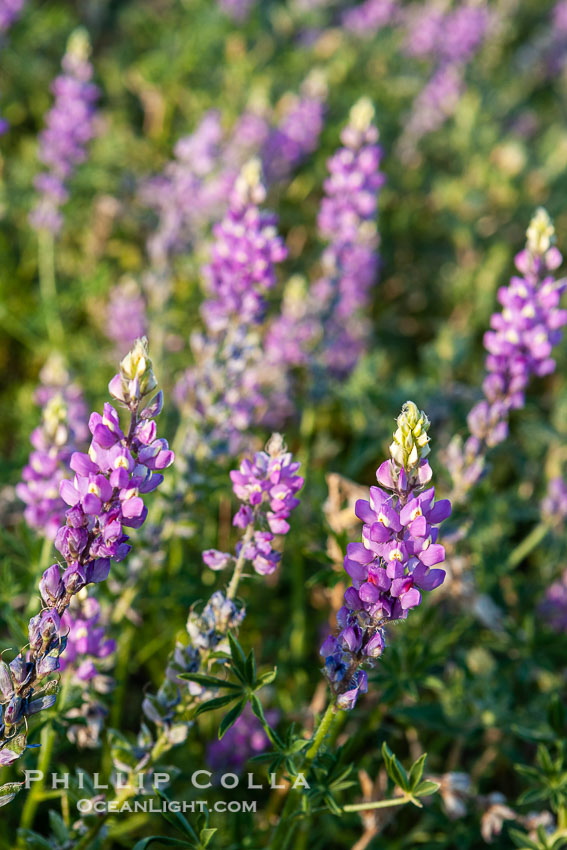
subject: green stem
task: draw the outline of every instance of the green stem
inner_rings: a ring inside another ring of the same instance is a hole
[[[302,790],[297,788],[291,790],[288,796],[275,831],[272,842],[269,846],[271,850],[285,850],[289,845],[297,824],[297,819],[292,819],[300,805]],[[331,701],[322,718],[312,743],[306,753],[305,760],[302,766],[303,771],[307,771],[317,754],[338,715],[335,703]]]
[[[549,526],[546,522],[541,522],[535,526],[527,536],[510,554],[505,565],[509,568],[513,568],[519,565],[536,547],[545,537],[549,530]]]
[[[43,727],[41,734],[41,746],[37,769],[42,773],[41,777],[35,782],[28,795],[23,809],[20,825],[22,829],[31,829],[39,804],[43,801],[45,793],[45,777],[48,772],[55,742],[55,732],[52,722]],[[62,676],[61,694],[58,709],[61,713],[64,709],[71,685],[71,675],[70,671]]]
[[[317,754],[337,715],[337,710],[334,702],[332,700],[328,706],[318,728],[312,744],[307,751],[305,766],[309,766]]]
[[[240,553],[236,562],[233,574],[227,590],[227,598],[231,599],[235,597],[246,559],[246,552],[247,546],[251,539],[254,531],[255,523],[254,520],[247,528],[243,538],[242,537]]]
[[[342,812],[356,812],[369,810],[386,808],[396,806],[403,805],[409,802],[405,796],[403,797],[386,800],[356,804],[350,804],[342,807]]]
[[[64,333],[59,314],[56,284],[55,267],[54,242],[53,234],[43,228],[38,235],[38,264],[40,293],[42,300],[48,336],[53,347],[59,350],[63,348]]]

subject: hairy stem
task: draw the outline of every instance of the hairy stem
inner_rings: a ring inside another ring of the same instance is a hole
[[[227,598],[232,599],[235,597],[238,586],[246,560],[246,549],[249,542],[251,541],[255,525],[255,521],[254,521],[247,526],[246,531],[242,539],[240,552],[235,565],[233,574],[227,590]]]
[[[33,825],[38,806],[43,801],[45,790],[45,777],[48,772],[55,742],[55,733],[54,726],[50,723],[45,725],[41,733],[41,746],[37,769],[41,772],[40,778],[34,783],[24,805],[20,825],[22,829],[30,829]],[[63,673],[59,710],[63,712],[68,696],[71,683],[71,669]]]

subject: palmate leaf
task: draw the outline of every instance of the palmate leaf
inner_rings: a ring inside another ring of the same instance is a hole
[[[234,724],[246,706],[246,699],[243,699],[236,704],[222,720],[219,729],[218,736],[220,740]]]
[[[203,713],[223,707],[229,704],[238,698],[239,694],[230,693],[230,694],[212,699],[198,706],[196,713],[197,716]]]
[[[231,689],[236,690],[241,690],[240,686],[232,682],[203,674],[197,673],[178,673],[178,678],[196,683],[206,687]]]
[[[384,759],[386,771],[391,780],[399,787],[406,792],[410,790],[408,780],[408,776],[403,766],[384,741],[382,748],[382,754]]]
[[[244,676],[246,675],[246,657],[242,648],[236,638],[229,631],[228,635],[228,639],[230,647],[232,663],[239,672]]]
[[[167,810],[161,812],[163,818],[172,826],[181,832],[194,842],[198,842],[198,838],[196,833],[187,820],[180,812]],[[162,801],[168,804],[170,803],[169,797],[161,789],[156,789],[158,795]]]

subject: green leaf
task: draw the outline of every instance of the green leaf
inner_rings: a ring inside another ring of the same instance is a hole
[[[540,845],[531,840],[526,834],[516,829],[508,829],[508,835],[517,847],[521,848],[521,850],[541,850]]]
[[[255,650],[251,649],[247,657],[246,662],[246,678],[249,685],[253,687],[256,682],[256,665],[255,660],[254,651]]]
[[[548,720],[549,724],[559,738],[563,738],[565,735],[565,727],[566,723],[564,706],[558,694],[554,694],[551,699],[548,708]]]
[[[230,648],[232,661],[235,667],[244,675],[246,674],[246,657],[239,643],[230,631],[228,637]]]
[[[256,690],[257,690],[272,683],[275,679],[277,675],[277,668],[276,668],[262,674],[257,678],[256,683]]]
[[[409,791],[407,774],[403,766],[389,748],[385,742],[383,743],[382,752],[384,758],[386,770],[389,776],[395,784],[405,791]]]
[[[49,810],[49,819],[51,831],[62,844],[69,840],[69,831],[62,818],[56,810]]]
[[[178,678],[200,684],[207,687],[233,689],[240,690],[240,686],[232,682],[203,674],[195,673],[180,673]]]
[[[440,784],[432,780],[423,780],[417,787],[413,789],[413,794],[418,797],[428,796],[435,793],[439,790]]]
[[[199,841],[196,833],[187,820],[180,812],[169,810],[161,813],[165,820],[171,825],[182,832],[193,841]],[[168,803],[171,801],[164,791],[156,789],[158,795],[164,802]]]
[[[199,837],[200,842],[203,847],[207,847],[211,840],[213,836],[217,832],[217,828],[206,828],[201,831]]]
[[[31,830],[23,829],[18,829],[18,837],[28,850],[53,850],[51,843],[41,835]]]
[[[537,751],[537,757],[538,761],[545,773],[550,774],[554,774],[554,768],[552,759],[548,749],[544,745],[539,745]]]
[[[421,780],[427,756],[427,754],[425,753],[415,761],[410,770],[409,777],[409,786],[412,791],[417,787]]]
[[[218,735],[219,739],[221,739],[236,721],[246,706],[246,701],[244,698],[234,706],[221,722]]]
[[[166,846],[172,846],[196,848],[195,844],[184,840],[165,836],[154,835],[143,839],[134,845],[133,850],[146,850],[152,843],[159,842]]]
[[[212,699],[198,706],[196,713],[197,716],[203,713],[217,709],[227,705],[232,702],[237,698],[237,694],[229,694],[227,695]]]

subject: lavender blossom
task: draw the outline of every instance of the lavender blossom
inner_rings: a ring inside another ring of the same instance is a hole
[[[445,560],[444,547],[437,543],[438,525],[450,515],[452,509],[448,500],[435,501],[435,488],[424,489],[431,479],[432,471],[425,459],[429,452],[429,421],[413,402],[407,402],[402,409],[390,449],[391,459],[384,462],[376,473],[379,486],[370,488],[370,501],[360,500],[356,503],[356,514],[363,522],[362,543],[348,543],[344,566],[353,583],[344,594],[345,603],[336,616],[341,633],[327,637],[320,651],[325,658],[325,671],[338,707],[352,710],[359,694],[367,691],[367,676],[362,664],[372,665],[382,654],[385,644],[383,627],[387,622],[406,618],[410,609],[420,605],[422,590],[430,591],[442,584],[446,574],[438,565]]]
[[[60,208],[68,198],[67,184],[79,164],[86,160],[86,145],[95,136],[95,104],[99,96],[99,90],[91,81],[93,71],[89,59],[90,45],[85,31],[77,30],[72,35],[62,62],[63,74],[57,77],[52,86],[55,102],[46,119],[46,127],[40,135],[39,158],[49,169],[35,178],[35,186],[41,195],[30,217],[31,226],[39,230],[45,229],[56,235],[62,229],[63,219]]]
[[[127,279],[112,289],[107,307],[107,314],[105,326],[107,337],[114,342],[120,355],[124,355],[129,349],[137,338],[143,337],[147,331],[147,321],[145,300],[136,282],[132,279]]]
[[[66,506],[59,494],[60,480],[71,475],[69,464],[72,453],[86,442],[88,431],[86,427],[86,407],[80,388],[69,381],[69,376],[60,358],[52,358],[43,369],[40,376],[43,383],[36,392],[36,401],[43,407],[41,424],[32,432],[30,439],[33,449],[28,461],[22,472],[22,480],[16,487],[16,494],[25,504],[24,516],[29,526],[50,540],[54,539],[58,529],[64,521]]]
[[[156,437],[155,418],[162,410],[162,393],[158,394],[146,407],[141,407],[143,399],[157,387],[145,340],[139,340],[120,364],[120,371],[108,385],[111,395],[130,410],[130,424],[126,435],[121,429],[118,414],[110,404],[105,404],[103,416],[93,412],[88,423],[93,438],[88,454],[74,452],[69,465],[75,473],[74,481],[62,480],[60,490],[61,496],[70,507],[66,514],[66,523],[57,532],[55,544],[66,563],[62,573],[59,563],[52,564],[44,573],[39,585],[44,607],[29,623],[29,652],[21,651],[8,665],[1,661],[0,698],[3,707],[0,717],[0,753],[15,753],[15,759],[26,749],[24,729],[27,717],[53,705],[58,683],[47,678],[60,667],[60,658],[68,641],[61,621],[73,597],[88,584],[104,581],[109,573],[111,560],[122,561],[131,549],[125,528],[140,528],[148,514],[142,496],[156,489],[164,479],[160,472],[173,462],[173,455],[165,440]]]
[[[508,287],[501,287],[497,296],[504,309],[491,317],[491,329],[484,335],[484,344],[488,353],[485,364],[487,373],[483,383],[484,400],[475,405],[468,415],[468,424],[471,435],[461,450],[455,443],[449,454],[449,465],[456,489],[463,494],[477,481],[481,474],[486,450],[507,439],[510,413],[524,406],[526,389],[532,377],[549,375],[555,368],[555,361],[552,356],[553,348],[561,339],[561,327],[567,323],[567,311],[559,308],[561,295],[567,284],[565,280],[555,280],[553,273],[561,264],[563,257],[554,245],[555,235],[553,224],[546,211],[540,207],[536,212],[527,231],[527,246],[515,258],[516,267],[522,276],[513,276]]]
[[[245,458],[238,469],[230,473],[234,493],[242,504],[233,519],[233,525],[244,531],[243,541],[236,546],[237,558],[214,549],[206,550],[203,554],[203,560],[211,569],[220,570],[243,560],[250,562],[257,574],[266,575],[275,572],[282,555],[273,548],[274,535],[286,535],[290,528],[288,520],[291,513],[300,503],[295,494],[303,487],[304,479],[296,474],[300,466],[287,450],[280,434],[272,434],[265,451],[255,453],[253,461]]]
[[[318,219],[320,235],[330,243],[322,256],[323,276],[312,285],[307,301],[303,295],[284,301],[282,315],[272,324],[267,337],[266,344],[269,360],[298,365],[314,357],[334,376],[345,376],[352,370],[365,346],[369,331],[366,315],[370,306],[371,293],[378,271],[378,238],[375,221],[378,193],[385,179],[379,170],[381,150],[377,144],[378,132],[373,123],[374,109],[369,101],[363,97],[352,109],[349,122],[340,135],[344,146],[327,162],[330,174],[324,185],[325,193]]]

